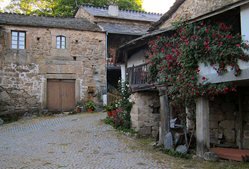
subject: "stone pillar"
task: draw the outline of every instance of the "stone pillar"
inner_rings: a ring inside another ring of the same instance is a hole
[[[168,133],[170,130],[170,113],[169,102],[166,88],[165,86],[163,87],[159,87],[160,104],[160,132],[161,130],[159,137],[159,145],[164,144],[164,140],[166,133]]]
[[[79,100],[80,102],[80,92],[81,94],[80,85],[80,79],[76,79],[75,84],[75,98],[76,104]]]
[[[210,146],[210,142],[209,123],[209,102],[207,98],[201,97],[197,99],[196,104],[196,130],[197,148],[197,155],[201,157],[203,157],[204,153],[208,151],[209,151]]]

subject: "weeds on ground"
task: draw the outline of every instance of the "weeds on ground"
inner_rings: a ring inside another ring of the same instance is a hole
[[[188,159],[192,159],[192,155],[188,154],[184,154],[173,150],[167,150],[163,149],[162,152],[168,155],[179,158]]]

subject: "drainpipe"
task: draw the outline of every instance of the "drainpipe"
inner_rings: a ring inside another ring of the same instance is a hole
[[[106,41],[105,46],[106,50],[105,59],[106,63],[105,67],[106,71],[105,69],[106,73],[106,79],[105,92],[103,94],[103,105],[107,105],[108,101],[107,99],[107,95],[108,91],[107,93],[108,88],[107,77],[108,64],[107,60],[108,56],[108,33],[107,31],[105,37],[106,35]]]

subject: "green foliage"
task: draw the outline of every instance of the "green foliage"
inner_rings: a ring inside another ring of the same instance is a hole
[[[114,126],[114,123],[112,118],[108,117],[107,116],[104,120],[105,124],[111,125]]]
[[[214,23],[210,24],[208,23],[200,22],[194,24],[182,25],[177,29],[175,33],[169,36],[159,36],[149,42],[148,59],[150,66],[150,72],[152,79],[157,80],[158,83],[168,86],[168,93],[172,101],[175,101],[181,104],[193,100],[197,97],[203,96],[212,97],[220,94],[224,94],[236,90],[230,83],[212,84],[209,83],[207,78],[199,74],[199,63],[209,64],[217,71],[218,75],[221,75],[227,71],[227,67],[230,66],[234,71],[235,76],[239,76],[241,71],[237,63],[239,58],[240,59],[248,62],[248,56],[243,51],[248,49],[248,45],[241,40],[241,36],[233,32],[232,27],[222,23]]]
[[[175,150],[163,150],[164,153],[169,155],[175,157],[186,159],[192,159],[192,156],[188,154],[184,154],[179,152],[173,151]]]
[[[34,14],[52,16],[73,16],[77,9],[77,5],[83,4],[88,4],[96,6],[107,6],[110,4],[116,4],[118,5],[120,9],[133,10],[142,10],[142,0],[39,0],[40,1],[34,0],[12,0],[9,6],[6,7],[6,9],[12,12],[19,13],[30,14]]]
[[[85,103],[85,107],[87,110],[90,109],[94,111],[96,110],[96,104],[91,100],[90,100]]]
[[[117,102],[113,104],[105,106],[105,110],[107,111],[108,117],[107,117],[109,121],[111,118],[114,127],[123,131],[128,130],[129,130],[131,125],[130,112],[132,107],[132,103],[129,100],[130,93],[129,86],[127,82],[123,82],[119,81],[119,90],[121,97],[121,99]]]

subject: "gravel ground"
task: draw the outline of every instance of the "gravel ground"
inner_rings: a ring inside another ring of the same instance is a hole
[[[111,127],[102,123],[100,119],[104,119],[106,115],[103,113],[96,113],[92,114],[82,114],[69,116],[53,117],[43,117],[23,120],[16,122],[0,126],[0,169],[45,169],[49,168],[54,169],[60,168],[77,169],[125,169],[162,168],[166,169],[170,167],[165,163],[155,159],[153,153],[132,147],[133,142],[128,137],[122,136]]]

